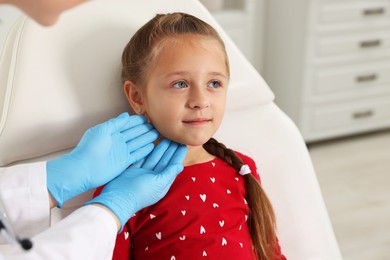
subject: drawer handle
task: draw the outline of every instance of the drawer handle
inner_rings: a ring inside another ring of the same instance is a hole
[[[362,111],[353,113],[352,117],[355,119],[362,119],[372,117],[374,114],[373,110],[369,109],[371,110]]]
[[[385,13],[385,9],[383,7],[381,8],[377,8],[367,9],[363,10],[363,14],[366,16],[379,15],[383,15]]]
[[[381,40],[371,40],[367,41],[364,41],[360,42],[360,47],[363,48],[377,47],[381,45]]]
[[[367,75],[357,76],[356,79],[357,82],[364,82],[375,81],[377,79],[377,75],[375,74],[369,74],[371,75]]]

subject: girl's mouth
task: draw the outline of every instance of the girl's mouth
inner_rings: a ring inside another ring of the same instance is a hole
[[[212,121],[211,119],[201,118],[195,118],[197,119],[185,120],[184,119],[183,123],[193,125],[203,125],[208,123]]]

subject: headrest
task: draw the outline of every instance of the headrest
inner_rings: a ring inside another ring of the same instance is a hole
[[[125,97],[120,79],[120,62],[123,49],[136,30],[158,13],[165,13],[179,11],[190,13],[208,22],[219,31],[226,44],[231,66],[231,80],[228,93],[228,111],[273,101],[272,93],[262,78],[240,52],[213,18],[211,14],[196,0],[166,0],[162,1],[150,0],[97,0],[88,2],[68,11],[61,16],[59,21],[53,27],[43,27],[28,18],[22,18],[17,22],[8,36],[0,60],[0,167],[16,161],[29,159],[70,148],[77,144],[85,130],[92,126],[131,109]]]

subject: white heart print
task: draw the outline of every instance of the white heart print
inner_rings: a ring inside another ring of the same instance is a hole
[[[200,198],[201,198],[204,203],[206,199],[206,194],[200,194]]]
[[[156,236],[160,241],[162,236],[161,233],[161,232],[157,232],[159,233],[156,233]]]
[[[125,241],[126,240],[129,238],[129,232],[124,232]]]
[[[206,231],[204,227],[202,225],[200,228],[200,234],[202,234],[206,233]]]

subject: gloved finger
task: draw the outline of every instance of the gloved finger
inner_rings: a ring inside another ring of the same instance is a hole
[[[128,142],[127,141],[127,146],[129,153],[133,153],[133,151],[135,151],[154,141],[158,138],[159,134],[156,129],[153,129],[148,132],[137,137],[136,137]]]
[[[155,168],[154,168],[157,173],[161,172],[164,168],[166,168],[172,157],[179,146],[178,144],[172,141],[162,157],[161,158]]]
[[[130,117],[128,113],[126,112],[124,113],[122,113],[118,116],[114,118],[112,118],[107,121],[96,126],[97,127],[101,127],[106,128],[106,130],[110,133],[114,133],[119,131],[129,123],[130,119]]]
[[[150,131],[155,128],[150,124],[141,124],[139,125],[138,125],[129,129],[127,129],[121,132],[122,135],[125,141],[127,142]]]
[[[124,131],[128,129],[132,128],[138,125],[145,124],[147,121],[146,117],[141,115],[133,115],[131,116],[126,117],[128,118],[124,118],[125,123],[120,129],[120,131]]]
[[[188,149],[186,145],[179,145],[179,146],[176,150],[174,155],[173,155],[171,160],[170,163],[173,164],[182,164],[187,154]]]
[[[130,167],[131,168],[141,168],[145,161],[146,161],[147,157],[145,157],[133,163]]]
[[[159,182],[165,184],[162,186],[165,186],[165,193],[167,192],[174,181],[176,177],[179,173],[183,171],[183,167],[184,168],[182,164],[172,164],[174,165],[170,165],[163,170],[158,176]]]
[[[152,143],[150,143],[145,146],[140,148],[137,150],[136,150],[130,154],[130,160],[128,163],[128,164],[132,164],[137,162],[143,159],[152,152],[154,148],[154,144]],[[139,168],[140,168],[142,164],[138,167]]]
[[[156,166],[160,160],[163,156],[167,149],[168,149],[171,142],[171,141],[167,139],[164,139],[159,142],[159,143],[148,157],[144,164],[143,164],[142,168],[148,170],[153,170]]]

